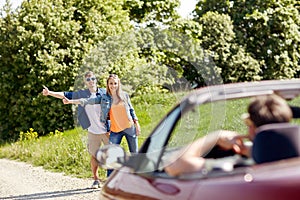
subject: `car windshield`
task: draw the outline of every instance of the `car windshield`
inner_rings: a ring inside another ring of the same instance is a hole
[[[236,131],[244,135],[247,131],[247,128],[243,122],[242,117],[241,119],[242,114],[247,112],[247,106],[250,98],[244,98],[240,99],[228,101],[219,101],[205,104],[201,104],[194,107],[190,111],[185,113],[177,122],[172,134],[167,145],[163,156],[159,168],[163,169],[167,165],[174,161],[178,157],[170,156],[176,150],[186,146],[197,139],[215,131],[223,129],[228,130]]]
[[[187,103],[178,105],[173,111],[169,113],[165,119],[161,121],[161,122],[147,140],[142,149],[145,153],[140,152],[139,156],[143,157],[139,162],[138,172],[149,172],[157,170],[163,170],[164,166],[171,162],[169,155],[190,143],[198,138],[216,130],[225,129],[231,130],[238,127],[239,130],[245,130],[245,126],[242,122],[241,117],[242,113],[246,112],[246,106],[248,102],[247,98],[242,100],[235,100],[230,102],[220,101],[204,104]]]
[[[213,102],[205,104],[201,104],[196,106],[184,115],[181,116],[179,120],[178,120],[163,154],[161,161],[160,159],[159,169],[163,170],[162,169],[178,158],[181,155],[173,152],[189,144],[193,141],[199,138],[218,130],[228,130],[235,131],[241,134],[247,134],[248,129],[243,120],[242,115],[247,112],[247,107],[250,101],[250,97],[248,98],[236,99],[232,100],[222,101]],[[296,106],[300,105],[300,98],[298,97],[288,102],[290,106]],[[300,119],[293,119],[292,124],[300,124]],[[250,141],[247,142],[251,143]]]
[[[269,81],[261,84],[253,83],[232,84],[221,86],[206,87],[194,92],[187,96],[172,110],[166,116],[154,130],[150,136],[146,139],[138,154],[129,160],[126,165],[131,166],[135,172],[155,172],[163,171],[165,166],[170,164],[175,159],[176,151],[187,145],[193,141],[214,131],[223,129],[237,132],[243,134],[247,134],[247,127],[242,119],[242,114],[247,113],[247,106],[250,100],[253,96],[277,93],[288,99],[294,99],[288,104],[298,106],[300,105],[299,94],[300,92],[298,80],[291,80],[289,81]],[[299,120],[293,121],[299,124]]]

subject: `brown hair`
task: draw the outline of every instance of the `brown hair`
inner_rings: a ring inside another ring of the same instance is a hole
[[[292,118],[292,113],[291,109],[284,99],[283,100],[280,96],[273,94],[269,95],[267,95],[259,96],[255,97],[250,103],[248,107],[248,112],[250,116],[249,116],[251,120],[257,128],[258,127],[266,124],[275,123],[280,123],[289,122]]]
[[[106,82],[106,87],[107,93],[111,95],[112,97],[112,94],[109,88],[109,80],[112,79],[116,80],[118,83],[118,87],[116,93],[117,97],[121,100],[119,101],[123,101],[126,102],[126,99],[124,95],[124,92],[122,91],[121,82],[118,76],[119,75],[114,74],[110,74]]]

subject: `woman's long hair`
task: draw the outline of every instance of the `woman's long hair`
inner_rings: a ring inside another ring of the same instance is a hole
[[[108,78],[106,84],[106,88],[107,92],[111,97],[112,95],[112,94],[109,88],[109,80],[112,79],[116,80],[118,83],[118,87],[116,91],[116,94],[120,101],[118,103],[121,101],[126,102],[126,98],[122,89],[121,82],[118,76],[119,75],[114,74],[110,74]]]

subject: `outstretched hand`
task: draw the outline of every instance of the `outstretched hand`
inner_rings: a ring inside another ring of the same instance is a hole
[[[49,94],[49,90],[44,84],[43,87],[44,88],[42,92],[42,93],[44,96],[48,96]]]

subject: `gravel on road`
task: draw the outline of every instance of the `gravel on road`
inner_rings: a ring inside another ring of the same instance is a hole
[[[37,200],[41,199],[46,200],[82,200],[99,199],[100,189],[91,189],[90,187],[93,181],[92,179],[83,179],[67,176],[61,173],[57,173],[51,172],[45,170],[41,167],[35,167],[29,164],[12,160],[4,159],[0,159],[0,199],[19,200],[24,200],[33,199]]]

